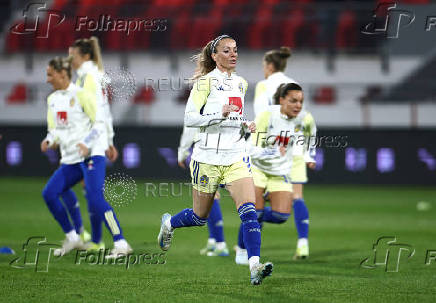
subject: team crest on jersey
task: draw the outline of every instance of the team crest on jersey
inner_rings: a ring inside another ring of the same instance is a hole
[[[243,94],[244,90],[244,87],[242,82],[240,83],[239,83],[238,87],[241,94]]]
[[[200,177],[200,184],[204,186],[208,184],[209,182],[209,177],[208,177],[205,175],[204,175]]]
[[[75,101],[73,97],[70,101],[70,107],[73,107],[75,103]]]
[[[67,113],[68,112],[62,111],[61,112],[57,112],[57,124],[60,125],[66,125],[68,124]]]
[[[294,131],[295,133],[300,132],[302,127],[300,126],[302,125],[296,125],[294,129]]]

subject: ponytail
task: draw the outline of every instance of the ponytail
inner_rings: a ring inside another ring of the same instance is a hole
[[[73,47],[77,47],[78,48],[81,55],[83,56],[87,54],[90,56],[90,60],[92,60],[97,66],[100,71],[104,71],[103,65],[100,46],[99,45],[98,38],[94,36],[90,37],[92,38],[86,39],[79,39],[74,42]]]
[[[215,40],[210,40],[207,44],[201,51],[201,52],[191,57],[191,60],[196,62],[197,66],[193,76],[191,80],[195,80],[207,74],[213,70],[214,70],[216,66],[216,62],[213,60],[212,55],[212,45],[214,41]]]
[[[282,46],[277,50],[273,50],[266,52],[264,56],[264,62],[269,63],[273,64],[273,65],[275,72],[282,72],[286,69],[287,60],[291,55],[291,51],[289,47]]]

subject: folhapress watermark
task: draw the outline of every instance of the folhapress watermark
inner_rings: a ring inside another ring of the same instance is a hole
[[[363,259],[360,263],[360,267],[366,269],[370,269],[383,268],[385,272],[400,272],[400,264],[406,262],[415,255],[415,249],[411,244],[403,243],[398,243],[396,236],[380,236],[375,242],[372,247],[372,253],[370,257]],[[425,256],[424,265],[428,266],[436,262],[436,249],[426,249]]]

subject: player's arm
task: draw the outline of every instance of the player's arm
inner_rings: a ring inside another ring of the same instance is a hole
[[[267,111],[264,111],[257,116],[255,120],[256,125],[256,129],[255,133],[251,137],[251,141],[248,147],[250,156],[254,158],[264,159],[269,158],[274,158],[280,156],[280,150],[274,147],[268,146],[268,136],[267,138],[268,127],[270,122],[271,112]]]
[[[210,93],[210,78],[202,77],[194,84],[189,97],[188,100],[185,111],[184,124],[187,127],[197,127],[208,126],[216,124],[221,122],[232,111],[236,111],[240,109],[237,106],[233,105],[224,105],[222,109],[217,111],[213,113],[203,114],[203,109],[207,101],[207,99]]]
[[[265,83],[265,81],[261,81],[259,82],[258,82],[255,89],[254,104],[254,110],[255,116],[259,115],[262,112],[266,111],[269,105],[269,103],[267,93],[267,89]]]
[[[85,136],[83,140],[78,144],[81,150],[82,155],[88,155],[89,149],[99,137],[101,135],[104,133],[106,127],[102,109],[98,107],[96,95],[97,91],[97,86],[95,80],[89,73],[86,77],[84,84],[83,89],[77,92],[77,97],[85,113],[90,119],[93,125],[91,129]]]
[[[46,152],[48,148],[57,148],[57,143],[56,145],[57,140],[55,128],[55,123],[53,111],[51,109],[49,105],[47,108],[47,133],[46,138],[42,140],[41,145],[41,150],[42,152]],[[48,106],[48,101],[47,104]]]
[[[196,128],[192,128],[184,127],[183,132],[180,139],[180,143],[178,149],[178,161],[180,166],[183,166],[179,163],[183,163],[189,155],[189,150],[194,143],[195,139],[195,135],[197,134],[197,130]]]
[[[311,169],[315,168],[315,164],[316,162],[315,158],[316,154],[316,136],[317,130],[314,118],[313,117],[309,112],[303,119],[304,135],[306,139],[307,145],[305,149],[304,150],[304,159],[307,164]]]

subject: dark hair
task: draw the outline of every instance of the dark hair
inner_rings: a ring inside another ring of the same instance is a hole
[[[301,86],[295,83],[282,83],[277,89],[273,97],[274,103],[275,105],[279,105],[280,103],[280,97],[283,98],[285,98],[289,91],[293,90],[302,91],[302,90]]]
[[[217,53],[216,48],[221,40],[226,39],[230,39],[234,40],[233,38],[227,35],[221,35],[213,40],[209,41],[206,45],[201,51],[201,52],[191,57],[191,59],[197,63],[197,67],[195,71],[194,75],[192,79],[194,80],[199,78],[207,74],[212,71],[216,67],[216,63],[212,57],[212,53]]]
[[[72,59],[68,58],[55,57],[49,61],[49,66],[51,66],[55,71],[60,72],[63,70],[65,70],[70,80],[72,75],[71,68],[71,60]]]
[[[285,70],[287,62],[287,60],[291,55],[291,51],[289,47],[285,47],[283,46],[279,48],[281,49],[275,50],[271,50],[265,53],[264,58],[265,62],[273,64],[273,66],[276,72],[283,71]]]
[[[82,56],[89,54],[90,58],[90,60],[94,61],[98,67],[99,71],[103,71],[103,65],[102,60],[101,51],[97,37],[92,36],[88,39],[80,39],[76,40],[72,46],[72,47],[76,47],[80,50],[79,51]]]

